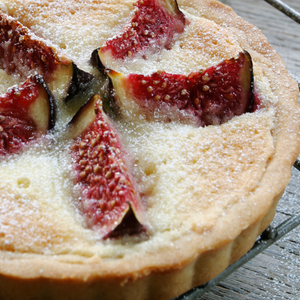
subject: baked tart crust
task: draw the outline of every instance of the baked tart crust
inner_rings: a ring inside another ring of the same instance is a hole
[[[124,143],[134,158],[132,170],[137,180],[141,193],[146,195],[149,232],[136,236],[126,236],[119,239],[99,240],[96,234],[85,227],[83,219],[71,202],[70,189],[69,162],[64,151],[66,144],[57,132],[55,147],[47,140],[48,149],[29,150],[19,156],[2,162],[1,174],[0,219],[0,294],[1,299],[42,299],[169,299],[212,279],[251,248],[257,237],[270,223],[275,213],[276,205],[289,181],[291,168],[300,151],[299,126],[298,86],[288,73],[282,60],[259,30],[236,15],[231,8],[212,0],[179,0],[179,7],[192,21],[190,25],[193,31],[186,31],[169,52],[185,66],[177,46],[187,52],[196,51],[200,64],[215,64],[236,55],[242,49],[247,50],[253,59],[255,85],[262,102],[262,108],[253,113],[241,115],[222,125],[196,128],[187,124],[139,121],[130,123],[126,119],[117,123],[117,128],[123,135]],[[83,69],[98,74],[81,55],[96,48],[112,35],[117,33],[130,14],[133,1],[111,2],[97,1],[85,6],[76,1],[58,2],[38,1],[1,1],[0,8],[43,37],[51,40],[64,50]],[[93,32],[77,49],[68,32],[59,37],[53,35],[58,26],[58,19],[74,34],[75,29],[90,25],[102,29],[96,39]],[[224,46],[222,33],[214,44],[210,38],[202,45],[188,35],[196,30],[198,38],[204,31],[214,36],[224,31],[229,46]],[[17,173],[32,177],[30,188],[19,187],[15,179]],[[38,160],[39,169],[48,170],[44,178],[34,166]],[[45,21],[52,22],[53,26],[40,20],[41,10]],[[212,47],[208,55],[205,51],[206,47]],[[155,68],[156,60],[148,69]],[[57,177],[64,178],[64,185]],[[60,18],[64,10],[64,18]],[[224,48],[228,50],[220,54]]]

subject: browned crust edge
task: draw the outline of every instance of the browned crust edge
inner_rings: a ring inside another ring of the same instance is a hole
[[[225,245],[220,248],[203,253],[195,260],[189,263],[177,270],[171,270],[160,272],[159,270],[155,271],[148,276],[141,277],[135,280],[128,280],[124,277],[118,278],[100,278],[94,277],[83,281],[81,277],[65,278],[54,278],[50,279],[41,277],[24,279],[11,276],[0,275],[0,299],[66,299],[116,299],[129,300],[133,299],[138,300],[169,299],[178,295],[188,290],[193,287],[204,283],[212,279],[247,252],[253,245],[257,237],[269,224],[272,220],[275,214],[277,204],[282,195],[280,194],[274,199],[273,204],[266,215],[246,229],[233,241]],[[57,263],[56,267],[59,269],[66,269],[66,263]],[[45,267],[45,262],[39,262],[37,267]]]
[[[38,255],[31,259],[10,259],[8,255],[0,260],[0,299],[111,299],[134,299],[138,300],[155,299],[169,299],[195,286],[205,282],[213,278],[250,249],[255,241],[256,237],[269,225],[275,213],[277,203],[290,179],[290,169],[300,150],[299,133],[299,108],[297,103],[298,95],[298,86],[288,73],[280,57],[269,44],[265,38],[256,28],[240,18],[229,8],[216,1],[208,0],[199,1],[195,0],[183,0],[178,2],[183,8],[212,20],[222,26],[226,26],[237,38],[243,48],[250,52],[255,62],[262,68],[264,75],[270,82],[273,93],[279,97],[277,117],[279,121],[275,132],[276,136],[276,152],[269,164],[261,184],[249,199],[248,204],[255,204],[256,208],[244,221],[236,220],[235,229],[229,234],[225,234],[221,237],[217,234],[214,251],[201,247],[197,233],[190,233],[190,251],[184,250],[185,236],[177,242],[178,250],[173,253],[161,252],[156,268],[151,267],[149,261],[153,262],[158,259],[150,255],[139,259],[134,266],[130,266],[130,259],[123,261],[121,268],[119,263],[105,263],[91,259],[85,264],[70,264],[46,259]],[[272,70],[274,65],[281,72],[280,79]],[[222,224],[218,223],[213,231],[217,232]],[[238,32],[244,32],[245,38],[239,36]],[[234,212],[227,214],[234,220]],[[239,212],[245,204],[239,203]],[[43,275],[39,272],[43,268]],[[269,64],[265,61],[266,56]]]

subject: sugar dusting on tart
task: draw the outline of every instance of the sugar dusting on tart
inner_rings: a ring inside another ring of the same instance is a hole
[[[229,207],[244,199],[256,189],[263,175],[268,162],[274,151],[272,133],[275,110],[269,105],[274,100],[268,86],[261,76],[259,66],[255,67],[257,89],[270,96],[261,97],[265,108],[255,113],[241,116],[221,126],[200,128],[174,122],[167,124],[153,121],[149,123],[142,119],[131,121],[121,120],[116,125],[122,135],[127,149],[133,154],[134,160],[133,172],[138,181],[140,192],[147,201],[147,208],[151,229],[150,234],[151,238],[147,243],[148,247],[155,247],[158,236],[163,233],[167,236],[180,237],[180,233],[190,229],[200,233],[214,224],[217,218],[222,218]],[[17,251],[25,251],[41,253],[47,250],[55,253],[85,251],[113,257],[118,253],[136,248],[133,241],[123,245],[115,241],[109,245],[94,241],[93,233],[84,228],[84,222],[71,200],[72,179],[69,175],[70,168],[68,159],[63,149],[67,147],[67,142],[63,142],[64,133],[57,133],[51,142],[51,138],[35,148],[26,150],[23,154],[8,161],[3,161],[1,176],[2,187],[11,189],[10,197],[14,201],[2,197],[2,210],[1,228],[3,248],[12,247]],[[88,54],[119,28],[118,22],[126,20],[131,2],[113,5],[105,11],[105,3],[98,3],[96,14],[86,18],[85,11],[90,13],[94,4],[84,5],[79,2],[65,13],[66,6],[70,6],[73,2],[66,3],[33,1],[27,7],[21,0],[1,5],[10,13],[37,33],[57,44],[79,64],[87,70],[91,70],[88,61]],[[191,23],[170,51],[164,50],[147,62],[137,58],[133,63],[110,66],[128,73],[133,72],[150,73],[155,70],[163,69],[174,73],[187,73],[199,68],[204,68],[235,56],[242,49],[232,35],[223,28],[210,21],[189,16]],[[100,17],[105,13],[111,14],[112,20],[108,22]],[[33,231],[24,231],[29,222]],[[52,14],[47,13],[46,5]],[[115,11],[122,11],[121,15]],[[115,242],[119,248],[113,246]]]
[[[24,25],[32,29],[37,35],[50,40],[63,51],[81,67],[85,67],[85,70],[91,72],[92,68],[87,63],[93,50],[103,44],[107,39],[116,34],[127,19],[132,10],[132,6],[135,1],[119,1],[113,0],[108,2],[99,0],[95,1],[90,0],[86,1],[44,1],[34,0],[26,1],[19,0],[15,1],[0,1],[0,9],[9,14],[15,17]]]
[[[185,32],[176,38],[172,47],[170,50],[164,49],[158,53],[154,54],[147,58],[147,62],[142,58],[136,58],[132,60],[120,62],[116,60],[111,62],[107,67],[127,75],[131,73],[139,73],[147,75],[151,74],[159,70],[162,70],[168,73],[182,74],[186,75],[193,71],[201,69],[205,69],[213,65],[216,65],[222,61],[236,56],[242,49],[233,37],[229,34],[227,30],[211,21],[202,18],[198,18],[192,15],[186,14],[190,24],[185,27]]]
[[[1,82],[0,89],[0,93],[2,94],[6,93],[9,88],[16,85],[20,85],[21,81],[21,79],[17,76],[12,76],[7,74],[4,70],[0,70]]]
[[[22,258],[22,252],[35,259],[35,254],[47,254],[50,261],[66,262],[70,265],[78,263],[78,269],[82,270],[86,262],[96,275],[99,270],[101,275],[118,270],[127,274],[130,270],[129,263],[137,273],[131,276],[145,275],[153,268],[151,260],[144,262],[143,257],[150,257],[166,268],[190,263],[189,252],[180,248],[187,240],[198,244],[191,256],[197,256],[199,249],[208,250],[214,242],[209,234],[222,219],[229,232],[224,233],[228,241],[234,239],[247,226],[255,207],[242,212],[246,222],[240,221],[245,227],[238,229],[230,227],[231,210],[236,206],[246,207],[249,200],[253,206],[261,207],[261,202],[254,200],[270,162],[276,153],[277,116],[276,97],[272,91],[273,87],[265,76],[264,61],[256,54],[254,65],[255,85],[262,102],[262,108],[254,113],[241,115],[222,125],[200,128],[178,122],[165,123],[153,121],[147,123],[142,116],[128,120],[119,120],[114,124],[121,134],[125,147],[133,156],[132,171],[138,183],[140,192],[146,203],[150,229],[147,234],[103,241],[99,239],[96,233],[88,229],[72,198],[73,179],[71,173],[71,162],[66,150],[71,143],[63,128],[76,111],[76,108],[59,107],[62,121],[54,135],[47,136],[43,142],[25,150],[22,154],[0,162],[0,189],[4,191],[0,197],[0,250],[0,258],[6,258],[7,252]],[[133,1],[110,1],[109,5],[103,1],[44,1],[38,0],[24,1],[18,0],[10,1],[0,0],[0,7],[42,37],[50,40],[85,70],[97,74],[96,70],[89,65],[90,53],[108,38],[117,33],[129,17]],[[148,61],[138,59],[129,64],[111,66],[122,72],[139,72],[147,74],[161,69],[176,73],[188,73],[198,67],[205,68],[237,55],[245,45],[237,38],[239,34],[205,19],[193,16],[196,12],[190,9],[187,15],[191,22],[181,37],[176,41],[170,51],[165,50]],[[170,251],[178,251],[178,257],[184,257],[183,261],[177,262]],[[222,236],[218,231],[215,238],[219,247],[222,242]],[[161,249],[165,259],[163,263],[157,256]],[[118,268],[124,259],[126,263],[125,271]],[[55,271],[51,270],[45,276],[55,276]],[[106,269],[102,271],[101,266],[107,262]],[[83,278],[90,278],[83,270]],[[142,260],[143,270],[138,269]],[[237,215],[235,219],[241,219],[242,215]],[[12,78],[11,84],[15,84],[16,80]],[[200,240],[192,240],[196,235]],[[72,278],[71,272],[65,271]]]

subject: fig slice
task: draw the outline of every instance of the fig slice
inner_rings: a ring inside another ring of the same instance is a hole
[[[54,101],[51,93],[41,76],[37,75],[29,78],[19,87],[14,87],[8,90],[6,94],[0,96],[0,155],[12,154],[19,153],[26,144],[46,133],[54,127],[55,119]]]
[[[106,71],[111,80],[113,89],[111,93],[114,97],[116,106],[120,108],[121,113],[135,116],[144,115],[149,119],[154,118],[167,121],[171,119],[192,120],[197,126],[216,125],[221,124],[237,116],[247,112],[253,112],[259,105],[259,99],[254,96],[252,62],[249,52],[240,52],[237,57],[223,61],[219,64],[197,72],[193,72],[186,76],[185,75],[171,74],[164,72],[157,72],[147,76],[138,74],[131,74],[127,76],[111,70]]]
[[[37,74],[42,75],[46,83],[53,92],[58,91],[64,91],[64,96],[67,102],[78,93],[83,91],[87,88],[94,76],[81,70],[68,58],[57,51],[53,46],[49,46],[44,40],[36,36],[26,27],[13,18],[0,11],[0,67],[8,74],[16,74],[25,79],[30,76]]]
[[[87,219],[88,226],[94,230],[103,238],[112,237],[123,233],[132,234],[138,233],[146,229],[146,225],[143,205],[133,176],[128,169],[125,156],[119,135],[113,125],[112,122],[102,109],[102,102],[99,94],[96,94],[84,105],[69,123],[69,127],[72,137],[75,137],[70,148],[70,154],[76,179],[75,189],[79,196],[79,205],[80,209]]]
[[[116,59],[121,59],[134,57],[138,54],[145,57],[147,54],[156,52],[163,48],[170,49],[175,34],[183,33],[186,22],[186,20],[183,14],[179,9],[176,0],[139,0],[136,5],[133,16],[118,35],[106,41],[106,43],[98,52],[100,60],[92,56],[92,61],[96,62],[99,68],[110,65],[109,62]]]

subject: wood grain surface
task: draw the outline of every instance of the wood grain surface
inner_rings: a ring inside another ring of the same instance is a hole
[[[300,226],[279,241],[238,270],[217,286],[200,298],[201,300],[236,299],[300,299]],[[284,60],[290,73],[300,77],[300,25],[277,10],[263,0],[220,0],[225,4],[230,6],[243,18],[258,27],[268,39]],[[293,168],[291,181],[278,205],[276,216],[272,224],[276,226],[290,216],[300,213],[300,172]],[[284,0],[284,2],[300,12],[300,0]]]

